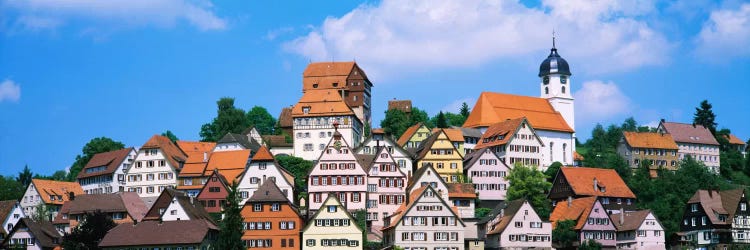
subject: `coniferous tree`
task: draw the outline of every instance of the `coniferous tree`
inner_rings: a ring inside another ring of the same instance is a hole
[[[464,119],[468,118],[468,117],[470,114],[470,110],[466,102],[463,102],[459,114],[464,117]]]
[[[448,123],[445,115],[441,110],[437,116],[436,123],[436,127],[439,128],[448,128]]]
[[[226,205],[223,212],[223,219],[220,224],[220,230],[217,242],[217,249],[236,250],[242,250],[246,249],[241,238],[243,233],[243,219],[241,215],[241,209],[240,204],[241,198],[238,192],[238,183],[234,180],[232,184],[228,189],[228,194],[226,198]]]
[[[21,171],[23,172],[19,172],[18,176],[16,179],[16,181],[22,185],[25,189],[31,182],[33,177],[33,174],[28,166],[29,165],[25,165],[23,170]]]
[[[712,106],[707,100],[703,100],[700,104],[700,106],[696,108],[696,111],[694,115],[694,119],[693,123],[697,125],[701,125],[709,129],[713,133],[711,134],[716,134],[716,129],[717,123],[715,122],[716,116],[712,110]]]

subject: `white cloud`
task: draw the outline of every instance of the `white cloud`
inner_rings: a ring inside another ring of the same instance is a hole
[[[704,24],[697,38],[697,42],[698,46],[697,53],[705,58],[712,60],[724,60],[728,57],[741,57],[750,55],[750,15],[750,3],[745,3],[735,9],[721,9],[712,11],[709,18]]]
[[[576,102],[575,109],[576,119],[578,124],[582,124],[594,122],[600,122],[608,118],[623,114],[628,113],[630,104],[630,99],[622,93],[618,86],[612,82],[606,83],[598,80],[584,82],[581,89],[574,93],[574,97]]]
[[[294,28],[292,27],[284,27],[280,28],[268,31],[264,39],[271,41],[272,41],[279,37],[280,36],[290,33],[294,31]]]
[[[447,112],[455,113],[459,113],[463,103],[467,103],[468,104],[470,110],[477,100],[474,98],[466,97],[468,98],[464,98],[456,100],[445,106],[440,109],[440,111]]]
[[[654,13],[654,3],[635,1],[551,1],[543,1],[541,8],[529,8],[518,2],[483,0],[451,1],[407,1],[385,0],[377,5],[365,4],[340,17],[327,17],[320,27],[315,27],[307,34],[284,44],[285,50],[315,60],[329,60],[333,58],[356,58],[358,62],[368,65],[368,75],[372,71],[402,72],[407,69],[466,67],[501,59],[512,61],[546,53],[551,44],[551,32],[554,27],[557,31],[559,52],[574,65],[573,71],[582,70],[596,73],[631,70],[642,66],[662,64],[673,45],[662,35],[639,18]]]
[[[11,80],[4,80],[0,85],[0,102],[6,101],[13,102],[18,102],[20,99],[21,95],[21,91],[20,86],[13,81]]]
[[[54,28],[72,20],[99,21],[111,25],[141,26],[148,25],[154,25],[162,27],[170,27],[179,22],[186,22],[201,30],[220,30],[226,28],[226,21],[216,15],[213,11],[213,6],[209,0],[108,0],[100,1],[78,0],[27,0],[25,1],[5,1],[0,7],[17,11],[18,15],[17,23],[23,27],[32,29],[49,28]]]

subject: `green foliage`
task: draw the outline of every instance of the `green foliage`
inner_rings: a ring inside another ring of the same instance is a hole
[[[716,129],[717,123],[715,122],[716,116],[712,110],[712,106],[707,100],[703,100],[700,104],[700,106],[695,109],[693,124],[701,125],[709,129],[713,133],[711,134],[716,134]]]
[[[381,121],[380,126],[384,129],[385,133],[394,136],[392,137],[398,138],[405,132],[408,127],[412,125],[409,119],[406,114],[402,111],[397,109],[392,109],[385,112],[385,118]]]
[[[412,107],[412,111],[409,117],[409,123],[412,125],[416,124],[421,122],[430,128],[435,127],[435,124],[430,122],[429,115],[424,111],[416,107]]]
[[[92,213],[87,213],[84,218],[83,222],[77,227],[72,229],[71,233],[64,236],[61,246],[65,249],[78,250],[87,250],[102,249],[98,245],[110,229],[114,228],[117,224],[105,213],[99,211]]]
[[[459,114],[455,114],[450,112],[442,112],[441,110],[441,112],[434,116],[428,121],[430,122],[428,123],[436,125],[434,126],[440,128],[444,119],[445,123],[445,127],[441,128],[447,128],[453,126],[461,127],[467,118]]]
[[[470,110],[466,102],[463,102],[460,110],[459,113],[464,119],[464,120],[467,119],[470,114]]]
[[[24,193],[26,187],[24,186],[14,178],[10,176],[0,176],[0,200],[20,200]]]
[[[523,198],[527,199],[537,212],[541,218],[548,218],[551,211],[550,203],[547,199],[546,194],[553,185],[547,181],[546,175],[535,166],[528,167],[517,163],[505,178],[505,179],[509,181],[509,186],[507,192],[507,200],[513,200]]]
[[[550,182],[552,181],[561,167],[563,166],[562,163],[555,161],[557,162],[553,162],[544,172]]]
[[[364,138],[366,138],[370,137],[372,130],[371,126],[369,122],[365,122],[364,127]]]
[[[567,248],[572,247],[574,243],[578,241],[578,235],[574,229],[577,222],[574,220],[561,220],[556,222],[556,226],[552,232],[552,241],[557,243],[561,248]]]
[[[25,165],[23,171],[18,173],[18,177],[16,178],[16,182],[18,182],[24,189],[31,183],[33,176],[33,174],[28,166],[29,165]]]
[[[362,241],[361,241],[363,244],[367,242],[367,237],[368,231],[366,223],[366,217],[367,213],[366,209],[361,209],[354,211],[353,216],[356,222],[356,223],[362,231]]]
[[[217,101],[217,115],[211,123],[207,123],[202,126],[200,131],[201,141],[208,141],[213,142],[217,141],[227,133],[240,133],[250,125],[249,120],[246,118],[244,110],[234,107],[234,98],[224,97]]]
[[[300,197],[300,193],[307,193],[307,183],[308,173],[313,166],[314,165],[312,161],[308,161],[301,158],[292,156],[284,155],[276,155],[275,158],[278,164],[285,169],[292,173],[294,177],[295,191],[295,197]]]
[[[71,167],[67,177],[67,181],[75,181],[78,174],[94,155],[100,153],[122,149],[126,146],[122,142],[116,141],[110,138],[106,137],[99,137],[91,139],[88,143],[86,143],[82,149],[82,154],[77,155],[75,161]]]
[[[34,212],[30,218],[34,221],[50,221],[54,218],[52,218],[52,213],[51,208],[47,205],[43,203],[39,202],[34,208]]]
[[[475,208],[475,217],[478,218],[483,218],[489,215],[492,210],[493,209],[487,208],[483,208],[479,207],[481,208]]]
[[[277,123],[276,119],[268,112],[266,108],[259,106],[254,106],[247,112],[246,117],[250,126],[254,126],[259,133],[263,135],[270,135],[275,133],[275,127]]]
[[[241,215],[241,208],[240,204],[241,198],[238,191],[238,183],[234,180],[232,184],[228,189],[228,193],[226,198],[227,204],[224,209],[223,213],[224,217],[220,224],[220,230],[217,242],[217,249],[238,250],[242,250],[246,249],[243,240],[241,239],[243,234],[243,219]]]
[[[580,245],[578,249],[581,250],[598,250],[602,249],[602,245],[598,242],[592,239],[589,239],[589,240]]]
[[[177,142],[179,139],[172,131],[168,130],[164,132],[161,135],[166,137],[170,139],[173,143]]]

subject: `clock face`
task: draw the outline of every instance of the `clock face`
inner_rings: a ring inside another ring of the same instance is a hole
[[[543,81],[543,82],[545,85],[549,83],[549,76],[544,76]]]
[[[561,76],[561,83],[565,84],[567,81],[567,76],[563,76],[565,75]]]

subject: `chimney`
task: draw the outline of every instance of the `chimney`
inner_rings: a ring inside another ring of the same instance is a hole
[[[593,187],[595,191],[599,191],[598,182],[596,178],[594,178],[593,181]]]
[[[208,157],[207,152],[204,152],[203,155],[203,161],[204,163],[208,161]]]
[[[190,200],[190,203],[191,205],[194,204],[194,197],[193,196],[189,196]]]
[[[624,224],[624,210],[621,206],[620,211],[620,222],[619,220],[620,225]]]
[[[571,207],[573,199],[572,196],[568,196],[567,203],[568,207]]]

